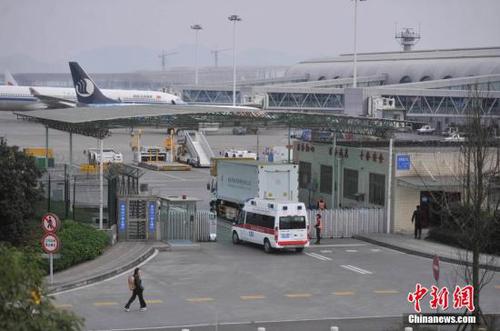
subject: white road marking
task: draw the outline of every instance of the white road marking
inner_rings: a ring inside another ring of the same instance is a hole
[[[371,249],[372,252],[379,252],[382,250],[378,249]]]
[[[331,261],[332,259],[328,257],[315,253],[304,253],[307,255],[320,260],[325,261]]]
[[[357,252],[358,252],[358,250],[352,249],[348,249],[344,251],[350,253]]]
[[[319,247],[329,248],[342,247],[361,247],[369,245],[370,244],[366,244],[360,243],[362,244],[321,244]],[[309,246],[309,248],[319,248],[317,247],[319,246],[311,245],[313,246]]]
[[[320,252],[324,254],[325,253],[332,253],[332,250],[321,250]]]
[[[362,274],[371,274],[373,273],[369,271],[361,268],[350,265],[342,265],[340,266],[348,270],[356,272]]]

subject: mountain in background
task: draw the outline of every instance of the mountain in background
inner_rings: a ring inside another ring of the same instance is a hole
[[[25,54],[0,57],[0,72],[7,70],[13,73],[52,73],[64,73],[69,71],[67,61],[77,61],[90,72],[97,73],[116,73],[149,70],[161,70],[161,60],[159,56],[163,50],[137,47],[115,46],[114,47],[98,48],[77,53],[71,58],[49,62],[40,61],[33,57]],[[285,65],[291,65],[311,56],[296,54],[290,54],[280,51],[265,49],[249,49],[236,53],[237,65],[248,66]],[[166,58],[166,67],[189,66],[195,66],[195,44],[182,44],[165,50],[165,52],[177,52]],[[209,47],[200,45],[198,51],[198,66],[214,66],[214,56]],[[218,62],[219,66],[227,66],[232,65],[232,51],[228,50],[219,53]]]

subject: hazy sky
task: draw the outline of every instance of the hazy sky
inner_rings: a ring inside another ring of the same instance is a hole
[[[282,54],[284,62],[319,56],[352,52],[353,38],[353,0],[102,0],[0,0],[0,58],[28,55],[37,61],[48,63],[65,62],[79,56],[105,49],[128,50],[132,48],[161,49],[174,49],[194,43],[195,34],[190,28],[190,24],[199,23],[205,28],[200,33],[201,63],[209,61],[209,50],[217,46],[221,48],[231,47],[232,28],[227,16],[237,12],[244,20],[237,25],[237,53],[256,52]],[[358,3],[358,51],[383,51],[400,49],[393,37],[396,22],[401,26],[421,27],[422,40],[416,45],[420,49],[500,46],[500,0],[369,0]],[[193,62],[194,54],[178,54],[176,60],[182,59],[184,64]]]

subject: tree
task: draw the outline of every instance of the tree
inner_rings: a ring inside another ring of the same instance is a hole
[[[442,215],[445,215],[442,226],[456,234],[454,240],[465,249],[465,253],[460,256],[461,263],[464,267],[463,280],[474,287],[473,301],[475,308],[474,314],[478,323],[488,324],[480,305],[480,295],[482,288],[492,280],[493,273],[486,268],[494,262],[494,258],[481,262],[481,254],[490,250],[495,244],[495,238],[493,234],[499,230],[500,226],[498,211],[500,204],[500,187],[499,183],[500,173],[499,145],[494,127],[486,118],[484,112],[491,104],[491,100],[487,96],[487,92],[479,90],[476,85],[470,92],[468,103],[464,111],[466,116],[462,130],[467,139],[460,143],[459,153],[456,171],[453,175],[458,180],[461,197],[459,201],[450,201],[445,198],[432,197],[440,204]],[[460,327],[465,330],[467,326]],[[474,329],[479,326],[475,324]]]
[[[9,147],[4,139],[0,138],[0,237],[0,241],[6,241],[16,245],[20,244],[27,229],[27,225],[29,218],[33,216],[35,202],[42,198],[37,179],[41,176],[41,172],[36,166],[33,158],[19,151],[17,146]]]
[[[31,253],[23,252],[15,248],[4,245],[0,245],[0,297],[0,329],[14,331],[43,331],[47,330],[76,331],[81,330],[83,325],[83,320],[71,312],[56,309],[51,302],[52,298],[47,297],[43,283],[43,272],[40,268],[37,256]]]

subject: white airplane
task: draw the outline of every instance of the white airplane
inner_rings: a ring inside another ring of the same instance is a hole
[[[0,85],[0,110],[32,110],[50,108],[67,108],[76,107],[80,105],[91,105],[103,103],[112,104],[118,103],[123,104],[184,104],[181,98],[175,95],[157,91],[126,90],[112,89],[107,89],[99,90],[93,81],[85,73],[85,77],[73,88],[16,86],[5,85]],[[94,89],[96,95],[99,94],[101,99],[94,100]],[[110,100],[107,102],[99,102],[103,100]],[[82,77],[78,76],[78,83]]]
[[[76,97],[79,104],[87,106],[120,105],[125,105],[164,104],[182,104],[186,103],[180,97],[167,93],[155,91],[125,90],[114,89],[112,90],[100,89],[84,70],[80,66],[77,62],[69,62],[72,77],[76,93]]]

